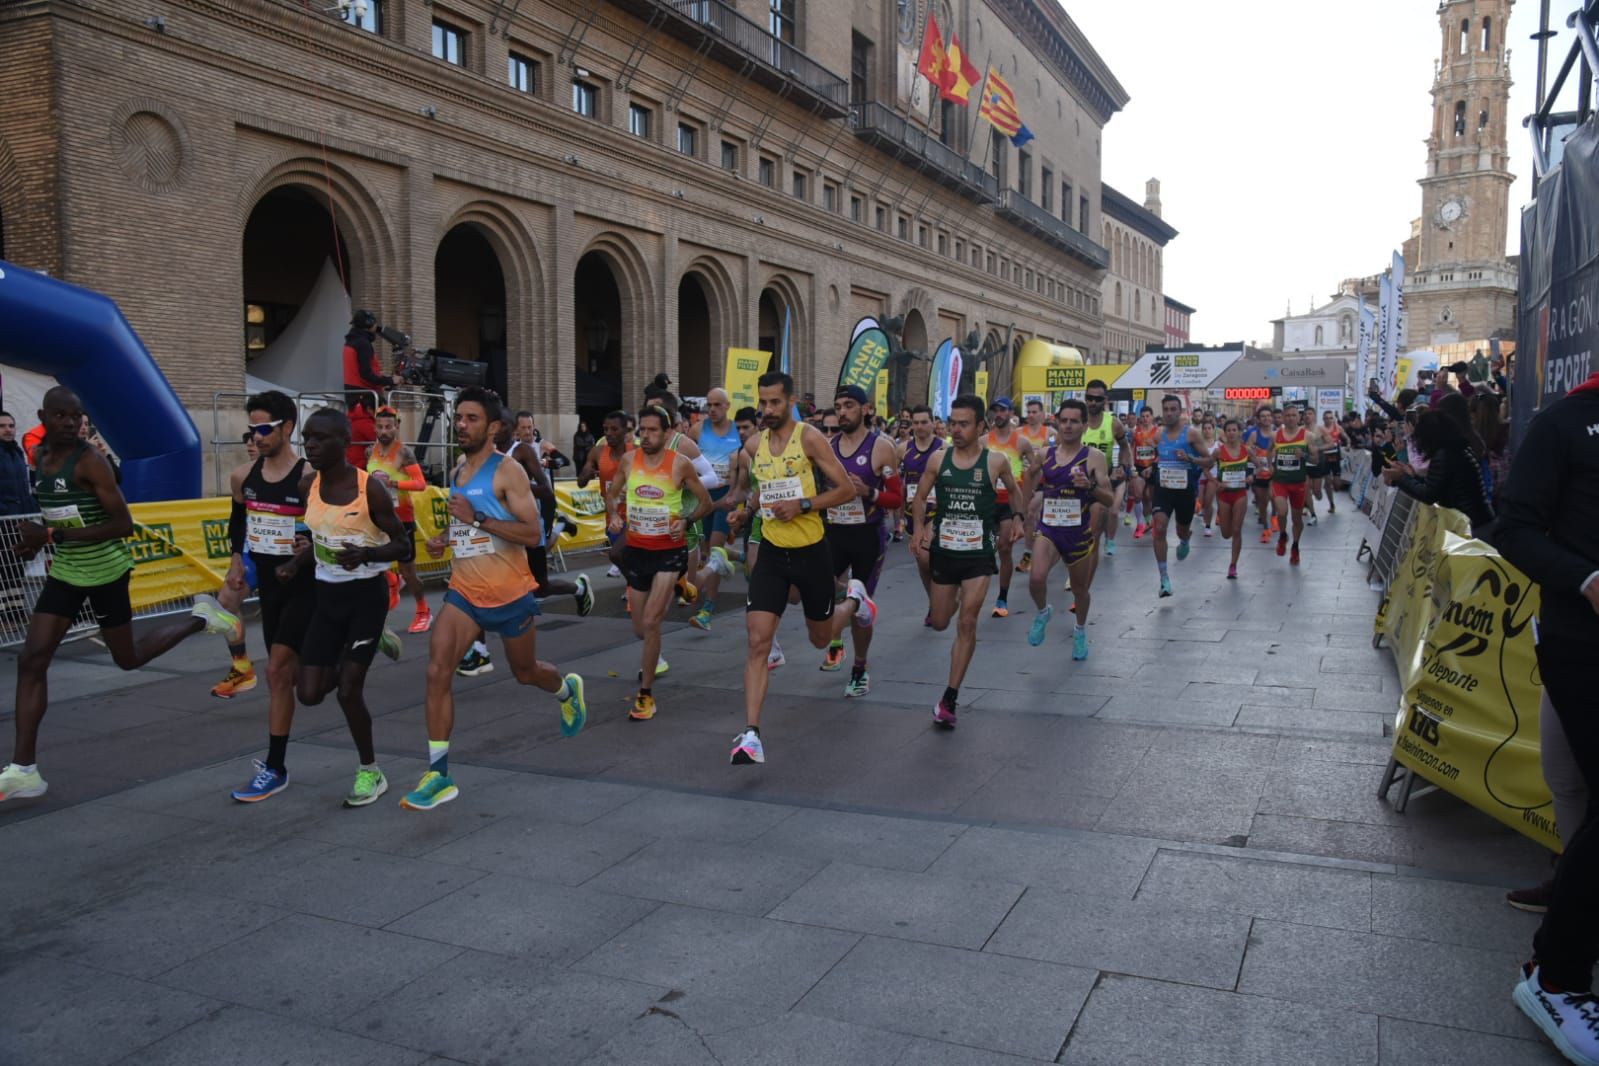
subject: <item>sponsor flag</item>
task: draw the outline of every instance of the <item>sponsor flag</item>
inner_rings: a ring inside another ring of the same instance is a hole
[[[1396,250],[1392,257],[1392,297],[1393,305],[1390,324],[1390,346],[1393,354],[1389,365],[1391,372],[1397,369],[1397,359],[1400,352],[1406,351],[1404,294],[1405,264],[1401,254]],[[1390,390],[1397,391],[1398,385],[1391,380],[1384,383]]]
[[[989,380],[989,372],[986,370],[977,370],[974,375],[974,390],[976,395],[983,399],[986,405],[988,396]]]
[[[942,92],[945,80],[948,75],[947,60],[942,34],[934,14],[930,9],[924,36],[922,50],[917,69],[921,75]]]
[[[767,371],[771,362],[771,354],[765,351],[737,348],[728,348],[724,384],[729,396],[731,410],[735,412],[745,406],[758,407],[758,378]]]
[[[889,396],[890,374],[886,367],[878,371],[874,396],[874,403],[876,411],[880,414],[887,412],[889,407]]]
[[[1367,397],[1370,372],[1370,352],[1375,322],[1371,309],[1362,301],[1360,308],[1356,377],[1356,408],[1363,417],[1366,412],[1369,403]]]
[[[989,68],[982,95],[979,115],[1007,136],[1019,147],[1034,137],[1023,123],[1019,114],[1014,93],[996,69]]]
[[[958,393],[962,367],[961,353],[950,338],[946,338],[937,349],[929,377],[928,405],[932,408],[935,417],[945,419],[949,417],[954,399]]]
[[[1390,326],[1391,298],[1391,284],[1389,276],[1385,275],[1380,278],[1377,314],[1377,330],[1374,343],[1374,350],[1379,393],[1391,400],[1392,396],[1388,392],[1386,384],[1388,376],[1386,372],[1387,343]]]
[[[855,337],[842,364],[838,381],[838,388],[850,385],[858,386],[871,396],[876,388],[879,372],[885,369],[890,353],[888,336],[881,328],[874,326],[859,332]]]
[[[968,107],[971,92],[978,85],[981,75],[977,68],[971,63],[957,34],[952,33],[945,55],[945,74],[941,89],[942,98]]]

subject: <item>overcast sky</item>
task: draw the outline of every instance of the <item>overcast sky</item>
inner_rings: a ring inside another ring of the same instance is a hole
[[[1282,0],[1234,0],[1204,5],[1187,0],[1143,0],[1136,4],[1064,0],[1063,5],[1127,90],[1132,101],[1110,120],[1104,136],[1103,179],[1141,203],[1147,177],[1161,178],[1164,218],[1181,232],[1165,251],[1165,292],[1195,308],[1194,342],[1271,341],[1270,319],[1326,302],[1343,278],[1382,271],[1420,211],[1434,61],[1440,50],[1436,0],[1353,0],[1337,7]],[[1539,0],[1521,0],[1515,6],[1509,33],[1513,79],[1509,141],[1514,164],[1513,219],[1530,196],[1530,146],[1518,120],[1533,110]],[[1550,23],[1561,27],[1578,0],[1554,0]],[[1520,241],[1514,220],[1507,230],[1511,252]],[[1562,34],[1553,63],[1562,58],[1569,35]]]

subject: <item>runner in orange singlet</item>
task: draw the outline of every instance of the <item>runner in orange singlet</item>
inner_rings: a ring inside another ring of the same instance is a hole
[[[1053,445],[1055,434],[1045,420],[1044,403],[1034,396],[1025,402],[1025,419],[1019,430],[1022,437],[1028,441],[1035,456],[1045,456]],[[1034,494],[1029,504],[1023,540],[1024,552],[1016,567],[1017,573],[1030,573],[1032,559],[1031,544],[1036,533],[1043,500],[1043,494]]]
[[[1154,483],[1154,473],[1157,463],[1157,438],[1159,433],[1152,408],[1146,406],[1139,414],[1137,423],[1132,434],[1135,473],[1130,484],[1129,499],[1133,501],[1133,510],[1136,527],[1134,533],[1135,540],[1142,538],[1148,530],[1145,520],[1146,509],[1150,506]]]

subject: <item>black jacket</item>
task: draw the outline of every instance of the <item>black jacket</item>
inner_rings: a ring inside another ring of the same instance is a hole
[[[26,459],[19,442],[0,442],[0,514],[7,515],[27,514],[37,511],[37,506],[33,498]]]
[[[1488,502],[1478,460],[1464,443],[1447,445],[1430,458],[1425,480],[1407,475],[1399,478],[1396,487],[1422,502],[1437,504],[1465,513],[1475,531],[1481,532],[1495,516]]]
[[[1501,513],[1492,541],[1504,557],[1541,586],[1541,623],[1576,638],[1599,639],[1599,616],[1581,593],[1581,585],[1599,569],[1599,389],[1574,392],[1550,405],[1531,422],[1500,493]]]

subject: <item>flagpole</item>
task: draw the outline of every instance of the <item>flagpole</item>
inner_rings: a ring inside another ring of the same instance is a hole
[[[978,87],[978,107],[973,109],[973,122],[968,133],[966,151],[965,153],[968,163],[971,159],[972,138],[974,138],[976,125],[980,117],[981,104],[985,94],[988,77],[988,73],[991,69],[992,47],[985,58],[983,78]]]

